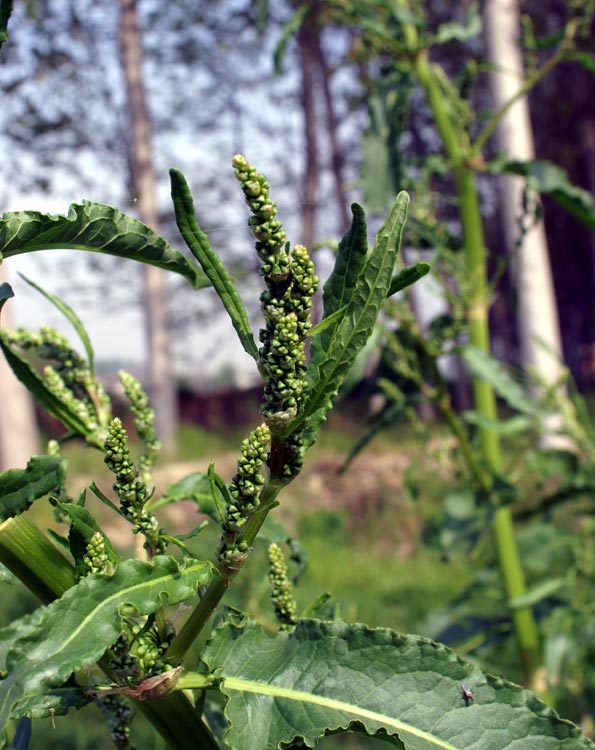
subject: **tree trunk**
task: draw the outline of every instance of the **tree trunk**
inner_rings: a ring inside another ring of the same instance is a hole
[[[318,151],[318,136],[316,118],[314,90],[315,86],[315,73],[316,61],[312,25],[315,21],[315,15],[310,13],[307,20],[298,33],[298,40],[301,72],[302,76],[301,87],[301,99],[304,121],[305,157],[306,161],[305,166],[302,218],[301,243],[311,250],[314,238],[316,210],[317,206],[319,166]]]
[[[136,0],[120,0],[120,18],[119,35],[121,62],[125,82],[129,120],[128,149],[131,191],[137,198],[137,208],[140,219],[155,230],[159,231],[156,204],[155,175],[152,161],[150,119],[146,103],[142,75],[142,53]],[[174,372],[170,348],[168,325],[168,303],[165,271],[144,264],[144,300],[147,348],[147,373],[150,397],[155,413],[155,426],[166,453],[174,450],[177,425],[177,410]]]
[[[25,387],[17,379],[2,355],[0,357],[0,471],[5,471],[11,468],[24,468],[31,456],[39,452],[39,440],[32,399]],[[11,327],[11,305],[10,301],[2,307],[1,322],[3,327]],[[0,284],[4,279],[0,268]]]
[[[518,321],[522,360],[525,367],[535,370],[547,384],[555,383],[561,374],[562,350],[556,302],[543,221],[527,231],[516,254],[516,278],[519,301]],[[486,0],[484,7],[484,21],[488,58],[498,68],[490,77],[495,110],[499,109],[520,89],[523,79],[523,63],[517,39],[520,27],[518,6],[516,0]],[[527,98],[523,97],[512,106],[500,123],[497,135],[499,148],[507,157],[527,161],[535,158],[534,145]],[[508,175],[501,178],[501,208],[508,252],[514,257],[519,237],[518,217],[522,214],[523,179]]]

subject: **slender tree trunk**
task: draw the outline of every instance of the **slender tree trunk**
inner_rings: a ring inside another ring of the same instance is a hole
[[[0,355],[0,472],[13,468],[24,468],[31,456],[39,452],[39,438],[32,400],[27,390],[17,379],[3,357]],[[11,305],[10,301],[2,307],[1,324],[5,327],[11,327]],[[2,269],[0,269],[0,283],[4,281]]]
[[[136,0],[120,0],[120,18],[119,35],[121,62],[125,81],[129,121],[128,147],[131,189],[138,200],[137,208],[140,219],[155,230],[159,230],[156,204],[155,175],[152,161],[150,119],[145,97],[142,75],[142,53]],[[152,405],[155,410],[155,422],[157,431],[166,451],[171,452],[174,448],[177,423],[177,412],[175,382],[168,332],[168,304],[166,278],[164,271],[144,264],[144,299],[147,347],[147,372]]]
[[[519,301],[519,333],[523,365],[534,370],[549,384],[554,383],[561,373],[562,349],[555,295],[543,221],[527,231],[517,252],[516,272]],[[517,39],[520,26],[517,0],[487,0],[484,4],[484,26],[489,59],[497,68],[490,78],[495,109],[500,109],[519,89],[523,80],[523,62]],[[534,146],[527,97],[518,100],[502,120],[497,135],[499,148],[510,158],[529,161],[535,158]],[[522,214],[521,204],[523,189],[523,179],[506,175],[501,181],[502,211],[506,241],[509,252],[514,253],[519,237],[518,217]]]
[[[338,139],[338,121],[335,110],[334,101],[330,87],[330,73],[319,33],[315,33],[315,49],[327,115],[326,120],[328,138],[331,152],[331,166],[334,179],[338,213],[341,221],[342,230],[350,225],[350,218],[347,207],[347,197],[343,177],[343,158]]]
[[[301,28],[298,34],[298,42],[302,77],[301,84],[301,99],[304,121],[305,155],[306,159],[304,181],[303,198],[301,242],[311,249],[314,240],[316,211],[318,192],[319,159],[318,152],[318,136],[316,118],[314,90],[315,84],[315,69],[316,65],[313,24],[316,16],[311,16]]]

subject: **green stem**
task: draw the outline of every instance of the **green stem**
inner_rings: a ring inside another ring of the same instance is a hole
[[[231,579],[220,576],[212,580],[195,608],[178,633],[164,656],[165,660],[172,665],[178,665],[208,621],[229,587]],[[270,480],[261,493],[261,504],[259,510],[248,519],[244,532],[239,541],[246,541],[249,545],[253,542],[269,512],[276,505],[276,498],[283,486],[282,482]]]
[[[462,146],[459,134],[451,120],[425,51],[421,50],[414,58],[414,70],[424,91],[448,157],[453,167],[459,203],[468,275],[473,283],[474,294],[469,313],[469,332],[472,346],[489,353],[490,346],[488,322],[486,251],[475,175],[468,161],[470,152]],[[496,509],[493,524],[494,542],[504,587],[508,598],[521,596],[527,591],[515,537],[510,509],[504,505]],[[532,610],[526,607],[512,610],[512,615],[517,641],[528,680],[531,684],[539,659],[539,634]],[[491,475],[501,474],[503,467],[499,437],[494,431],[482,427],[480,431],[482,454]],[[498,417],[494,391],[488,384],[474,377],[472,381],[475,407],[479,414],[492,420]],[[407,40],[412,50],[417,48],[417,30],[409,25],[406,29]]]

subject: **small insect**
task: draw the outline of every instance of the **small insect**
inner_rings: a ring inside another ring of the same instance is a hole
[[[474,697],[472,691],[466,683],[462,682],[460,686],[462,693],[462,697],[466,705],[469,706],[474,701]]]

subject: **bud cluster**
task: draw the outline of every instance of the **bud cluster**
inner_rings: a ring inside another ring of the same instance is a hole
[[[2,333],[8,343],[17,346],[24,351],[30,352],[39,360],[51,363],[44,368],[43,378],[47,388],[84,422],[89,432],[94,432],[101,427],[100,420],[104,425],[110,414],[110,401],[101,383],[94,379],[87,363],[76,351],[71,348],[67,339],[55,329],[42,325],[38,333],[21,328],[11,331],[5,329]]]
[[[272,587],[271,597],[275,610],[276,616],[282,630],[288,630],[293,628],[297,621],[297,606],[292,594],[293,588],[287,574],[287,569],[281,548],[275,543],[271,543],[268,548],[269,568],[269,580]]]
[[[260,297],[266,327],[260,331],[259,366],[265,381],[264,400],[261,412],[273,433],[282,434],[286,426],[296,417],[303,394],[306,359],[304,343],[309,329],[312,298],[319,286],[306,247],[297,244],[289,255],[286,246],[286,235],[281,223],[276,218],[277,206],[269,197],[269,183],[240,154],[233,158],[234,169],[252,213],[249,223],[256,238],[256,250],[262,263],[260,271],[267,287]]]
[[[147,629],[137,624],[133,630],[133,634],[135,637],[135,645],[134,652],[143,675],[143,679],[155,676],[164,672],[171,668],[162,658],[171,644],[175,635],[174,628],[168,624],[163,638],[160,637],[155,627]]]
[[[130,727],[133,717],[133,711],[126,699],[118,695],[108,695],[98,698],[97,700],[107,719],[111,738],[115,748],[119,750],[134,750],[134,746],[130,742]]]
[[[259,507],[259,494],[266,480],[261,472],[263,464],[267,461],[270,439],[270,428],[265,424],[261,424],[242,443],[240,457],[237,464],[237,471],[229,485],[229,492],[231,499],[227,507],[222,524],[223,531],[220,546],[219,559],[225,576],[231,576],[240,568],[248,553],[248,544],[241,539],[246,523]]]
[[[143,481],[147,484],[151,482],[150,471],[158,457],[161,447],[154,426],[154,411],[149,405],[149,400],[139,381],[124,370],[119,370],[118,376],[130,403],[130,408],[133,415],[135,428],[138,436],[146,446],[146,450],[139,458],[140,471]]]
[[[146,539],[146,546],[153,552],[162,552],[165,546],[160,538],[157,518],[145,509],[149,496],[146,485],[141,479],[139,472],[131,458],[128,446],[128,437],[120,419],[115,417],[108,426],[108,433],[104,444],[105,462],[116,479],[113,488],[120,501],[120,508],[123,514],[133,525],[133,533],[142,533]]]
[[[101,532],[96,531],[91,537],[86,547],[86,553],[83,558],[84,567],[87,574],[95,573],[100,574],[110,574],[112,571],[112,567],[107,556],[105,546],[105,541]]]

